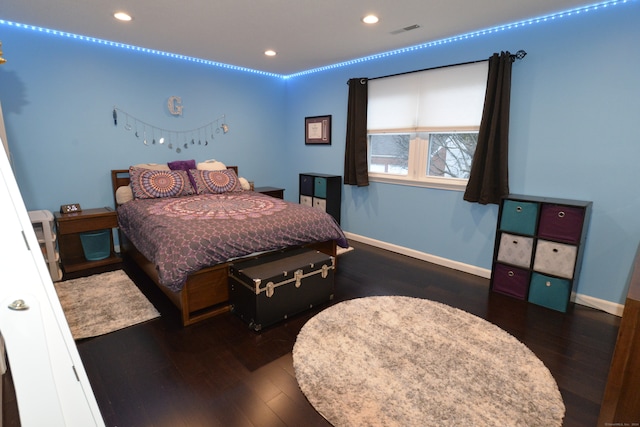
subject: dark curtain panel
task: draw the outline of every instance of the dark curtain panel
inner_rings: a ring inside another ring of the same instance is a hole
[[[355,78],[348,81],[349,86],[348,107],[346,141],[344,175],[344,183],[348,185],[369,186],[368,173],[367,148],[367,114],[368,92],[368,80],[365,78]]]
[[[507,51],[500,54],[494,53],[489,60],[487,87],[483,113],[480,126],[477,145],[471,167],[469,180],[464,195],[464,200],[484,204],[499,204],[501,197],[509,194],[508,173],[508,146],[511,76],[512,63],[515,58]]]

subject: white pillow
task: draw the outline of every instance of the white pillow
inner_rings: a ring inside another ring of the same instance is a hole
[[[115,195],[116,201],[118,205],[121,205],[134,199],[133,192],[130,186],[128,185],[126,186],[122,186],[118,187],[115,193]]]
[[[247,179],[243,178],[244,177],[239,177],[239,181],[243,190],[247,191],[250,190],[250,185]]]
[[[197,164],[197,169],[200,170],[209,170],[211,171],[226,170],[227,168],[225,164],[214,159],[211,159]]]
[[[145,163],[147,164],[142,164],[134,165],[133,167],[148,169],[153,170],[170,170],[169,165],[165,164]]]

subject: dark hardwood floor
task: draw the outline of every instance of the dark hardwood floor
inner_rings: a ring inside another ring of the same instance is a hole
[[[123,267],[163,315],[158,319],[104,336],[79,341],[78,348],[107,426],[172,426],[324,426],[329,425],[309,404],[299,389],[293,372],[291,352],[297,333],[306,321],[322,308],[315,309],[257,333],[252,331],[233,314],[228,313],[186,328],[181,327],[178,312],[158,289],[134,266],[125,263]],[[355,250],[340,257],[334,303],[348,299],[376,295],[404,295],[440,301],[484,318],[501,327],[526,344],[548,367],[557,381],[566,406],[565,426],[595,426],[619,325],[620,318],[576,304],[564,314],[489,292],[487,280],[352,241]],[[17,425],[15,420],[6,420],[4,425]]]

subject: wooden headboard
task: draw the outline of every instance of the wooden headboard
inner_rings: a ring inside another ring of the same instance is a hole
[[[116,191],[119,187],[123,186],[127,186],[130,184],[129,169],[120,169],[118,170],[111,170],[111,175],[112,189],[114,200],[114,205],[117,209],[118,204],[116,198]],[[238,166],[227,166],[227,169],[231,169],[235,171],[236,175],[238,175]]]

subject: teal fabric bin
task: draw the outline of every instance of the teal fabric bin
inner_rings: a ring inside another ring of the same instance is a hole
[[[110,237],[111,230],[109,229],[92,232],[80,233],[80,237],[85,257],[88,261],[95,261],[105,259],[110,256]]]
[[[500,225],[500,229],[504,231],[508,231],[526,235],[535,235],[539,212],[539,204],[534,202],[528,202],[508,199],[503,201]]]
[[[534,272],[532,275],[529,291],[529,302],[562,312],[566,313],[571,290],[571,285],[569,280],[562,279],[544,275]]]
[[[325,178],[319,177],[315,177],[314,188],[314,197],[325,198],[326,198],[327,190],[327,181]]]

